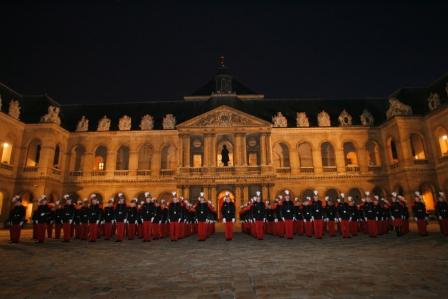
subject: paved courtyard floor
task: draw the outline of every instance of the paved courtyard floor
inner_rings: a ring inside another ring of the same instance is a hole
[[[346,240],[339,238],[317,240],[300,237],[290,240],[267,236],[264,241],[259,241],[238,232],[232,242],[226,242],[220,232],[204,242],[197,242],[195,236],[175,242],[166,239],[146,243],[136,240],[119,243],[100,240],[94,244],[78,240],[66,244],[53,239],[43,244],[35,244],[30,239],[30,230],[25,231],[23,244],[8,244],[7,230],[0,230],[0,261],[1,265],[0,288],[0,298],[205,298],[416,298],[448,298],[448,239],[435,232],[426,237],[420,237],[414,233],[398,238],[391,234],[374,239],[362,236]]]

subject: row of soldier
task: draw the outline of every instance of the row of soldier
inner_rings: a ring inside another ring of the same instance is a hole
[[[46,235],[51,239],[54,231],[56,240],[60,238],[62,232],[64,242],[69,242],[72,238],[95,242],[99,236],[103,236],[105,240],[110,240],[115,235],[115,241],[120,242],[127,236],[130,241],[137,236],[147,242],[153,239],[158,239],[169,236],[173,242],[196,233],[199,241],[204,241],[215,232],[215,223],[217,219],[216,209],[210,201],[206,201],[201,191],[197,203],[193,205],[182,197],[177,197],[176,191],[172,193],[173,197],[168,203],[163,200],[152,198],[149,192],[144,192],[145,199],[140,202],[135,198],[127,205],[123,194],[119,192],[117,202],[112,197],[104,207],[95,195],[91,196],[90,200],[78,201],[74,205],[72,197],[68,194],[64,196],[63,201],[57,201],[53,204],[49,203],[46,196],[42,196],[38,203],[38,207],[34,212],[32,217],[33,229],[33,238],[40,243],[44,242]],[[16,195],[13,200],[14,205],[7,221],[10,226],[10,238],[12,243],[19,242],[21,229],[25,222],[25,209],[21,203],[21,197]],[[231,241],[233,234],[233,224],[235,220],[235,208],[234,203],[230,201],[230,194],[226,193],[221,209],[223,222],[227,220],[226,239]]]
[[[405,198],[394,191],[391,195],[390,200],[365,192],[365,196],[358,205],[351,196],[346,197],[342,192],[335,201],[331,200],[326,195],[324,203],[319,197],[318,191],[314,191],[312,197],[307,197],[302,201],[298,198],[292,199],[289,191],[285,190],[284,195],[279,195],[273,202],[267,201],[263,202],[260,191],[248,203],[243,205],[239,213],[242,224],[242,231],[260,240],[264,238],[265,233],[292,239],[295,234],[304,235],[321,239],[326,231],[331,238],[338,232],[345,238],[357,236],[359,231],[366,233],[371,237],[388,233],[393,229],[398,237],[409,232],[409,209]],[[412,214],[417,226],[419,234],[423,236],[428,235],[427,226],[429,218],[421,193],[415,192]],[[435,211],[439,224],[441,233],[448,237],[448,206],[444,193],[440,192],[438,198]]]

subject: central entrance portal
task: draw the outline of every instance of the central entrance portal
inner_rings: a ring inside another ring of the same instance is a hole
[[[221,190],[217,196],[217,206],[218,218],[221,222],[221,208],[224,201],[224,199],[226,192],[229,192],[229,196],[231,201],[235,203],[235,198],[234,193],[230,190]]]

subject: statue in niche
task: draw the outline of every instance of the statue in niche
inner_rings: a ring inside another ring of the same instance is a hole
[[[111,120],[105,115],[103,118],[99,120],[98,124],[97,131],[109,131],[111,122]]]
[[[18,100],[11,100],[9,103],[9,109],[8,114],[12,117],[18,120],[19,120],[21,111],[21,108]]]
[[[48,113],[41,117],[41,122],[44,123],[56,123],[54,124],[60,125],[61,121],[59,116],[60,108],[55,106],[50,105],[48,108]]]
[[[360,120],[362,125],[365,126],[373,126],[374,122],[374,118],[372,114],[366,109],[364,109],[362,114],[360,116]]]
[[[344,109],[339,116],[339,118],[338,118],[340,126],[351,126],[352,124],[352,116]]]
[[[222,148],[221,155],[221,160],[224,166],[228,166],[229,160],[230,160],[229,157],[229,152],[226,145],[224,144]]]
[[[152,116],[148,114],[147,114],[143,116],[140,123],[140,128],[143,132],[144,131],[152,130],[154,125]]]
[[[287,121],[286,117],[283,116],[281,112],[277,112],[277,114],[272,117],[273,127],[287,127]]]
[[[430,111],[432,111],[436,109],[440,106],[440,98],[438,93],[431,93],[428,99],[428,104]]]
[[[119,119],[119,130],[122,131],[127,131],[131,130],[132,121],[130,116],[125,115]]]
[[[412,115],[413,113],[412,109],[410,106],[403,103],[396,98],[394,97],[393,97],[389,99],[389,107],[386,113],[387,119],[389,119],[395,116],[403,116]]]
[[[78,122],[76,130],[78,132],[84,132],[88,131],[89,120],[83,115],[80,121]]]
[[[297,112],[296,115],[296,126],[299,127],[309,127],[309,120],[305,112]]]
[[[174,118],[173,114],[166,114],[164,118],[163,119],[163,129],[175,129],[176,121],[175,116]]]
[[[329,127],[331,126],[331,122],[329,114],[323,110],[318,114],[318,126],[321,127]]]

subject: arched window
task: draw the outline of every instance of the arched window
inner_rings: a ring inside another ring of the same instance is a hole
[[[274,166],[277,168],[291,167],[290,166],[289,151],[287,145],[283,143],[280,143],[276,144],[273,151],[274,161]]]
[[[387,142],[388,148],[388,154],[390,162],[391,165],[393,166],[398,164],[399,162],[397,147],[395,141],[392,137],[389,137]]]
[[[100,146],[96,149],[95,153],[94,168],[95,171],[102,171],[106,170],[106,164],[107,152],[107,148],[104,146]]]
[[[56,145],[54,154],[53,159],[53,168],[59,169],[60,165],[60,145],[58,145],[60,144]]]
[[[435,205],[434,187],[432,185],[428,184],[423,184],[420,189],[422,196],[424,202],[427,210],[430,211],[434,211]]]
[[[440,155],[443,159],[443,157],[448,157],[448,133],[446,129],[442,127],[439,127],[436,131],[436,138],[438,142],[438,147],[440,151]]]
[[[345,142],[343,146],[345,161],[345,165],[348,166],[357,166],[359,165],[358,160],[356,149],[352,142]]]
[[[116,170],[129,170],[129,147],[125,146],[121,146],[118,150],[117,152],[116,165]]]
[[[426,160],[426,155],[423,141],[420,135],[416,134],[411,134],[410,136],[411,146],[411,150],[414,160]]]
[[[328,142],[326,142],[321,145],[322,167],[323,166],[324,167],[335,168],[336,166],[335,158],[335,154],[333,146]]]
[[[73,171],[82,171],[83,169],[84,157],[85,153],[85,149],[82,145],[78,145],[73,148],[71,156],[71,164],[70,162],[71,168],[69,168]]]
[[[141,146],[139,150],[138,157],[138,170],[150,170],[151,168],[152,155],[153,149],[152,151],[152,146],[148,144],[144,144],[146,145]]]
[[[161,157],[161,169],[164,170],[174,170],[175,168],[175,161],[176,163],[175,154],[175,150],[174,146],[170,145],[166,145],[162,148]]]
[[[312,149],[310,144],[306,142],[305,143],[301,143],[298,147],[298,152],[299,158],[300,168],[313,168],[313,164]]]
[[[12,164],[12,154],[13,146],[12,142],[8,141],[1,143],[0,151],[0,155],[1,159],[0,162],[4,164]]]
[[[41,144],[40,140],[35,140],[34,140],[30,143],[28,147],[26,163],[26,167],[37,167],[40,161],[41,149]]]
[[[368,154],[368,166],[371,167],[376,167],[381,165],[381,157],[380,153],[379,146],[375,141],[369,141],[366,146],[366,147]]]

